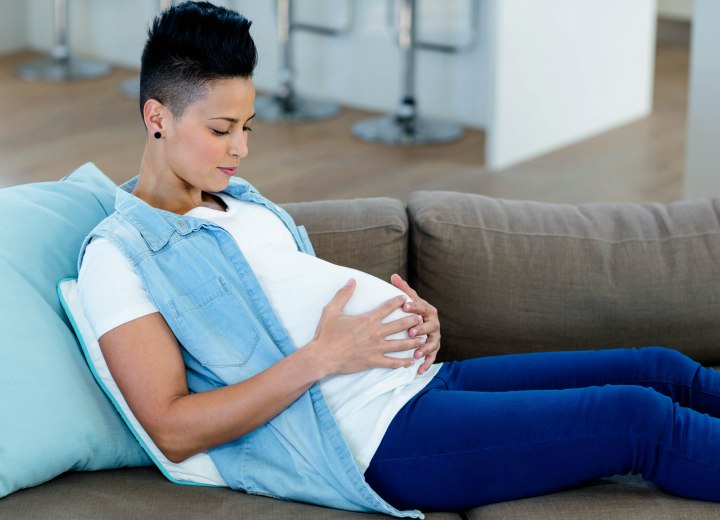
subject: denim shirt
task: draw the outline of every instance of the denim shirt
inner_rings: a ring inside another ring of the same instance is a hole
[[[95,237],[103,237],[115,244],[131,262],[149,294],[181,345],[189,389],[193,392],[205,391],[243,381],[261,372],[295,351],[296,347],[281,324],[238,245],[225,229],[205,220],[176,214],[155,208],[131,194],[138,177],[118,187],[114,213],[98,225],[87,237],[80,252],[79,263],[89,242]],[[316,383],[280,414],[261,427],[233,441],[207,451],[230,487],[252,493],[353,511],[378,512],[404,517],[423,517],[419,511],[399,511],[387,503],[368,486],[358,468],[333,416],[318,387]],[[271,210],[286,224],[302,252],[315,255],[304,228],[296,226],[286,212],[262,196],[246,181],[233,178],[224,193],[241,200],[261,204]]]

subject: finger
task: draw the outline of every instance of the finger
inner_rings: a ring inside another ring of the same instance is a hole
[[[421,324],[413,326],[408,331],[408,335],[412,337],[423,335],[429,335],[435,332],[439,329],[439,322],[435,321],[424,321]]]
[[[424,345],[415,352],[414,356],[417,360],[422,357],[436,353],[439,349],[440,345],[439,340],[429,337]]]
[[[406,300],[406,296],[399,295],[381,304],[374,309],[369,311],[368,315],[372,318],[373,321],[380,321],[386,317],[390,314],[395,310],[401,307]]]
[[[396,333],[408,331],[412,327],[417,326],[422,322],[422,318],[415,314],[410,314],[412,315],[402,317],[382,324],[380,331],[382,338]]]
[[[333,298],[329,303],[328,306],[333,307],[341,311],[342,311],[348,302],[352,295],[354,291],[356,283],[355,279],[350,279],[343,287],[339,289]]]
[[[408,368],[413,366],[417,362],[411,358],[397,358],[385,356],[380,356],[381,360],[378,360],[377,364],[378,368],[388,368],[392,369],[397,368]]]
[[[414,300],[419,299],[417,292],[411,288],[407,282],[401,277],[396,273],[391,276],[391,283],[397,287],[410,296]]]
[[[435,361],[435,355],[430,355],[432,356],[426,356],[425,362],[422,364],[418,370],[418,375],[422,375],[423,374],[428,370],[429,370]]]
[[[427,344],[425,338],[419,338],[421,342],[421,346],[415,351],[413,356],[415,359],[419,359],[424,357],[428,354],[427,353],[432,351],[432,349],[427,349]]]
[[[427,317],[431,316],[435,309],[431,305],[421,298],[416,296],[412,301],[407,301],[403,306],[403,310],[407,312],[413,312]]]
[[[401,339],[385,340],[378,348],[378,352],[384,354],[388,354],[407,351],[410,350],[415,350],[423,345],[418,337],[413,339]],[[415,356],[408,356],[413,358]]]
[[[425,371],[431,365],[435,362],[439,349],[439,341],[438,344],[428,349],[418,349],[415,353],[415,358],[419,360],[422,359],[422,364],[420,368],[425,368]],[[418,358],[418,353],[422,354]]]

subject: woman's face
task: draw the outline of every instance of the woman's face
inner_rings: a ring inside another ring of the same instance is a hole
[[[208,86],[206,97],[188,105],[180,118],[171,117],[163,134],[165,140],[165,158],[167,165],[176,176],[190,186],[208,192],[218,192],[226,188],[231,177],[235,174],[240,160],[248,155],[248,135],[250,131],[249,124],[254,115],[255,88],[250,78],[234,78],[215,81]]]

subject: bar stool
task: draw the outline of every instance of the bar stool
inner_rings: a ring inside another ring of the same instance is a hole
[[[136,76],[125,80],[121,83],[121,89],[125,96],[131,99],[139,99],[140,91],[140,76]],[[166,10],[173,5],[174,1],[172,0],[158,0],[157,5],[158,13]]]
[[[78,59],[71,56],[68,44],[68,23],[69,13],[67,0],[54,0],[53,7],[54,27],[53,34],[54,44],[50,57],[20,64],[17,68],[17,74],[26,81],[62,82],[81,79],[94,79],[110,74],[110,64],[97,60]]]
[[[417,8],[415,0],[401,0],[398,22],[397,41],[401,50],[402,94],[399,106],[394,113],[384,117],[365,119],[352,126],[352,134],[364,141],[383,143],[389,145],[413,145],[450,142],[463,136],[463,130],[461,126],[453,123],[419,118],[415,94],[415,50],[421,49],[452,54],[464,52],[475,46],[478,34],[477,22],[479,13],[479,0],[470,0],[471,32],[467,42],[462,45],[454,45],[417,41],[416,34]]]
[[[260,97],[256,100],[255,107],[256,117],[260,120],[271,122],[299,122],[319,120],[331,117],[338,113],[339,107],[333,103],[317,100],[312,100],[300,97],[295,91],[293,77],[293,61],[292,34],[296,31],[303,31],[330,37],[340,36],[349,32],[354,24],[355,14],[355,5],[353,0],[348,3],[348,14],[346,24],[339,28],[333,28],[293,22],[292,7],[292,0],[277,0],[276,4],[277,20],[277,35],[279,46],[280,63],[279,72],[279,86],[273,95]]]

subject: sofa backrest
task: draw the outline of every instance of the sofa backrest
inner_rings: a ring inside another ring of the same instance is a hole
[[[493,354],[587,348],[603,348],[656,345],[674,347],[707,364],[720,364],[720,201],[711,199],[660,204],[592,204],[576,206],[496,199],[484,196],[447,192],[415,192],[408,201],[410,227],[409,278],[419,294],[439,308],[443,337],[442,359],[454,359]]]
[[[408,224],[405,206],[399,200],[388,198],[365,198],[359,199],[294,203],[282,204],[283,208],[290,213],[296,223],[306,227],[317,256],[333,263],[350,267],[366,272],[389,282],[390,277],[394,272],[405,278],[407,271]]]

